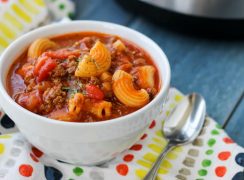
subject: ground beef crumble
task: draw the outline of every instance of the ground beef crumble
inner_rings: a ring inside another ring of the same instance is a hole
[[[54,77],[61,77],[65,76],[67,72],[64,66],[62,65],[64,64],[58,64],[56,68],[53,69],[51,76]]]
[[[64,105],[66,101],[67,92],[66,94],[66,92],[62,90],[62,85],[60,84],[53,87],[45,89],[47,90],[43,93],[43,103],[40,108],[43,114],[46,114],[52,111],[54,108],[55,106],[58,109],[62,108]]]
[[[75,71],[78,64],[78,62],[73,60],[74,61],[70,61],[67,65],[67,69],[66,70],[69,74],[73,74]]]

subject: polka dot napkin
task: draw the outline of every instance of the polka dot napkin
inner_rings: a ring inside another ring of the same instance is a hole
[[[123,180],[142,179],[149,169],[154,161],[166,144],[166,140],[163,137],[160,130],[163,122],[169,115],[172,110],[181,100],[183,96],[180,92],[175,89],[171,89],[169,93],[169,97],[164,110],[160,116],[153,120],[145,133],[138,142],[111,161],[106,163],[101,166],[88,167],[80,166],[76,166],[60,162],[49,157],[28,143],[24,137],[19,133],[5,134],[0,136],[0,179],[12,180],[16,179],[53,180],[63,179],[68,180],[75,180],[79,179],[90,180]],[[158,179],[170,180],[174,179],[185,180],[232,180],[243,180],[244,174],[243,170],[244,166],[244,149],[233,142],[218,124],[212,118],[207,118],[204,127],[199,136],[192,144],[176,148],[168,154],[162,163],[158,173]],[[12,121],[2,114],[1,126],[0,131],[5,133],[10,132],[17,131]]]
[[[0,53],[14,40],[21,35],[27,32],[36,27],[49,23],[53,21],[59,20],[65,17],[73,17],[74,13],[74,3],[70,0],[13,0],[0,0]]]

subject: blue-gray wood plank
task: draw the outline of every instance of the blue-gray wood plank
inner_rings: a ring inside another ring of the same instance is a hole
[[[244,146],[244,129],[243,131],[244,125],[244,97],[243,97],[240,103],[232,117],[230,121],[227,125],[225,129],[228,134],[237,142],[239,142],[240,145]]]
[[[171,65],[172,75],[172,85],[178,88],[185,93],[196,91],[202,94],[206,98],[208,111],[209,115],[216,119],[221,124],[225,121],[226,116],[231,110],[244,88],[244,42],[231,42],[217,41],[205,39],[190,37],[185,35],[172,32],[167,30],[163,27],[153,24],[143,19],[138,18],[131,26],[133,28],[138,30],[147,35],[157,42],[165,52]]]
[[[125,25],[129,23],[133,17],[133,13],[129,13],[123,10],[116,2],[117,1],[109,0],[93,0],[95,1],[87,0],[83,0],[81,1],[77,1],[77,13],[76,17],[77,19],[88,20],[96,20],[112,22],[120,24]]]
[[[195,91],[200,93],[206,98],[208,114],[213,117],[216,121],[222,125],[227,117],[232,111],[237,101],[244,89],[244,41],[230,41],[207,39],[185,35],[171,31],[161,25],[152,23],[141,17],[137,16],[132,12],[125,11],[116,1],[110,0],[97,0],[90,3],[92,1],[84,0],[79,2],[77,7],[78,11],[77,19],[86,19],[99,20],[117,23],[128,26],[145,34],[158,43],[165,52],[171,65],[172,73],[172,86],[174,86],[186,94]],[[244,146],[244,139],[237,137],[241,134],[235,133],[238,128],[238,124],[243,127],[244,125],[243,114],[244,106],[242,105],[230,120],[226,127],[231,137],[241,145]]]

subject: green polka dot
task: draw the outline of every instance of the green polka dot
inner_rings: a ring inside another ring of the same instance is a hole
[[[218,135],[219,133],[220,132],[215,129],[211,131],[211,134],[214,135]]]
[[[206,151],[205,154],[209,155],[213,154],[214,151],[210,149]]]
[[[214,145],[216,142],[216,140],[212,138],[208,140],[208,146],[210,147],[214,146]]]
[[[69,12],[68,15],[69,18],[74,19],[75,15],[73,12]]]
[[[221,125],[217,124],[216,123],[216,128],[221,129],[222,129]]]
[[[78,176],[82,175],[84,171],[83,169],[79,167],[75,167],[73,170],[73,173]]]
[[[206,176],[207,174],[207,170],[203,169],[202,169],[198,171],[199,176]]]
[[[211,160],[208,160],[206,159],[202,161],[202,165],[203,167],[207,167],[211,165]]]
[[[65,5],[64,4],[60,4],[59,7],[59,9],[63,10],[64,8],[65,10]]]

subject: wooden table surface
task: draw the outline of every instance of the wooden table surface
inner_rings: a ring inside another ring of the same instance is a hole
[[[193,92],[197,92],[203,95],[207,103],[207,113],[225,128],[229,135],[240,145],[244,146],[244,100],[243,96],[244,90],[244,41],[212,39],[188,35],[170,30],[161,24],[154,23],[144,18],[140,14],[124,9],[117,1],[111,0],[83,0],[77,2],[77,12],[76,19],[91,20],[101,20],[121,24],[143,33],[152,39],[163,49],[167,56],[171,65],[172,75],[171,86],[176,87],[185,94]]]

